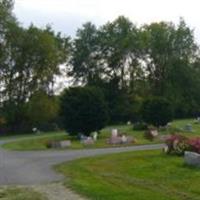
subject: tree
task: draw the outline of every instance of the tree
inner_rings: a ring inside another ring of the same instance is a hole
[[[47,95],[44,91],[38,91],[32,95],[29,101],[26,105],[25,110],[26,110],[27,124],[28,122],[31,128],[36,127],[40,129],[45,126],[46,126],[55,122],[59,112],[59,105],[58,101],[55,96],[51,96]]]
[[[110,23],[110,22],[101,27],[99,31],[99,43],[101,51],[101,61],[104,68],[104,75],[108,80],[117,79],[119,80],[118,85],[119,88],[125,88],[130,87],[134,91],[135,77],[139,78],[138,69],[139,48],[138,37],[138,32],[137,28],[129,19],[124,17],[125,16],[121,16],[117,18],[117,19]]]
[[[49,27],[45,29],[38,29],[32,25],[25,31],[22,27],[14,26],[10,27],[9,33],[5,38],[8,48],[4,50],[7,51],[7,55],[10,55],[9,61],[2,68],[2,76],[1,83],[4,87],[4,90],[2,92],[6,98],[10,101],[14,101],[18,104],[23,103],[36,91],[42,89],[47,92],[51,92],[51,86],[54,82],[54,76],[60,74],[60,64],[62,64],[66,61],[67,57],[67,47],[68,38],[61,38],[60,35],[55,35]]]
[[[12,1],[4,0],[0,5],[0,104],[1,102],[0,108],[5,115],[7,123],[11,131],[16,131],[26,120],[24,109],[25,104],[34,93],[40,90],[44,90],[47,94],[53,94],[53,87],[56,75],[60,75],[60,65],[66,63],[69,53],[69,38],[63,37],[60,33],[56,33],[49,27],[41,29],[32,25],[28,28],[23,28],[12,15]]]
[[[76,134],[81,133],[87,135],[94,131],[98,131],[102,129],[106,124],[108,116],[107,115],[107,107],[102,93],[100,89],[93,87],[74,87],[76,88],[72,88],[66,89],[62,95],[61,100],[61,113],[63,117],[63,124],[67,132],[68,132],[73,135],[78,135]]]
[[[173,78],[176,73],[178,76],[175,78],[181,79],[182,77],[177,74],[176,68],[178,68],[182,71],[189,71],[191,64],[195,61],[197,53],[197,46],[194,40],[193,32],[185,23],[182,18],[178,26],[176,26],[172,23],[163,22],[157,23],[153,23],[149,25],[146,25],[141,28],[141,38],[143,53],[143,60],[145,65],[147,77],[152,91],[152,95],[163,96],[167,91],[176,87],[175,82],[173,82]],[[179,82],[177,80],[177,85]]]
[[[81,82],[82,84],[86,84],[93,80],[96,76],[99,76],[98,62],[98,32],[96,26],[91,23],[92,22],[88,22],[84,24],[83,24],[82,28],[78,29],[77,32],[75,40],[73,41],[72,56],[70,61],[72,69],[69,70],[68,75],[72,76],[73,77],[75,82]]]
[[[159,126],[163,126],[165,125],[172,120],[173,114],[172,106],[170,104],[166,99],[159,97],[153,97],[155,98],[150,98],[145,100],[142,106],[141,111],[143,120],[147,123],[158,127]]]

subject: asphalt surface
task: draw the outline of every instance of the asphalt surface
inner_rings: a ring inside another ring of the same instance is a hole
[[[5,150],[0,147],[0,185],[23,185],[42,184],[49,183],[62,180],[64,177],[60,174],[56,173],[52,166],[61,163],[65,161],[69,161],[74,160],[80,158],[107,154],[124,152],[133,151],[148,150],[161,149],[163,146],[163,144],[157,144],[155,145],[144,145],[128,147],[112,148],[99,149],[79,150],[52,151],[29,151],[25,152],[9,151]],[[6,142],[4,141],[0,141],[0,145]]]

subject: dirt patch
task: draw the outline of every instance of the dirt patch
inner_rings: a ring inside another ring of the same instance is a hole
[[[49,199],[47,200],[86,200],[85,198],[81,197],[77,194],[74,193],[74,192],[67,188],[62,185],[62,183],[51,183],[53,184],[39,185],[34,185],[30,187],[34,189],[34,190],[44,195]]]

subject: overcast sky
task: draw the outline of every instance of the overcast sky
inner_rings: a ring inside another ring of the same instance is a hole
[[[51,24],[54,29],[62,32],[73,37],[78,27],[87,21],[91,21],[97,25],[101,25],[108,21],[111,21],[120,15],[124,15],[130,19],[135,23],[139,25],[141,24],[164,20],[169,21],[178,22],[180,17],[184,18],[191,28],[195,29],[195,36],[200,43],[200,0],[15,0],[15,7],[14,11],[18,19],[24,26],[28,26],[32,22],[38,26],[44,26],[47,24]]]

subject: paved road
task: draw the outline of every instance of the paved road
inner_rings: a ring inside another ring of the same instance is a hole
[[[62,180],[63,176],[57,173],[53,170],[53,166],[62,162],[76,159],[86,157],[98,155],[131,151],[160,149],[164,146],[161,143],[156,145],[147,145],[127,147],[115,148],[98,149],[82,150],[77,150],[55,151],[32,151],[24,152],[8,151],[0,148],[0,185],[22,185],[43,184],[52,182]],[[4,142],[0,141],[0,145]]]

